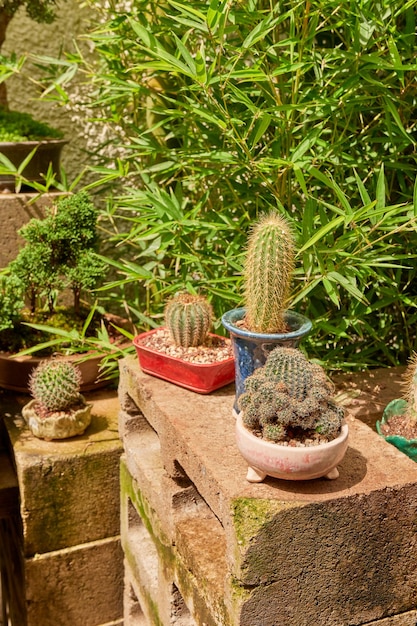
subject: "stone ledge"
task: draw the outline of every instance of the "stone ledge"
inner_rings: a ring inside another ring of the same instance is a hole
[[[231,413],[234,391],[232,385],[206,397],[198,395],[142,373],[133,356],[120,362],[121,376],[120,390],[121,422],[127,417],[126,428],[121,427],[129,471],[161,528],[164,509],[172,518],[163,529],[180,553],[187,570],[199,581],[203,574],[197,568],[207,544],[193,541],[197,534],[181,532],[181,523],[167,508],[166,494],[145,478],[147,472],[141,461],[140,440],[145,433],[153,439],[153,454],[159,456],[167,478],[177,487],[180,483],[199,494],[218,522],[226,547],[226,577],[223,583],[229,623],[250,626],[260,622],[264,626],[275,626],[278,614],[280,626],[304,626],[314,621],[318,626],[343,626],[374,623],[408,614],[415,609],[415,594],[417,587],[417,541],[414,521],[417,517],[417,465],[387,443],[365,424],[349,415],[350,439],[348,453],[339,467],[340,477],[335,482],[322,479],[297,483],[268,479],[264,484],[250,485],[245,481],[246,467],[234,444],[234,421]],[[215,606],[215,583],[209,583]],[[204,521],[198,515],[194,518],[196,527]],[[134,426],[138,420],[142,423],[139,429]]]
[[[29,557],[33,555],[105,538],[119,534],[119,460],[122,449],[117,428],[119,402],[115,391],[101,390],[86,395],[87,399],[93,402],[92,422],[84,435],[66,440],[50,442],[38,439],[31,434],[21,415],[21,407],[28,401],[28,397],[5,392],[2,399],[2,412],[12,446],[19,484],[20,498],[20,511],[23,523],[24,541],[24,554]]]

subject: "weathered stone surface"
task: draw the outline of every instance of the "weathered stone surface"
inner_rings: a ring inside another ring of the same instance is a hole
[[[175,537],[168,538],[163,531],[164,523],[158,518],[151,504],[142,494],[137,483],[128,472],[123,457],[121,482],[122,498],[121,537],[126,560],[125,570],[129,572],[129,590],[125,590],[125,617],[138,603],[147,620],[146,624],[168,624],[177,623],[183,626],[199,624],[227,626],[228,622],[224,599],[224,584],[226,569],[224,537],[219,523],[206,506],[205,514],[184,516],[175,524]],[[180,622],[172,621],[175,612],[182,615]],[[132,626],[137,624],[132,620]]]
[[[62,549],[119,534],[119,459],[122,448],[117,429],[118,411],[118,400],[115,392],[104,390],[85,395],[93,404],[91,425],[82,436],[60,441],[45,441],[38,439],[31,434],[20,415],[20,406],[28,401],[27,397],[17,397],[19,404],[15,404],[15,396],[5,394],[3,408],[7,415],[5,420],[13,448],[19,484],[24,535],[24,551],[26,556]]]
[[[142,373],[133,357],[121,361],[121,381],[124,391],[123,410],[129,415],[129,401],[134,400],[135,418],[143,424],[137,432],[133,420],[123,432],[127,468],[137,482],[135,490],[147,504],[148,511],[139,513],[147,517],[152,510],[152,529],[164,527],[165,542],[171,541],[175,558],[205,591],[212,618],[217,625],[275,626],[300,626],[315,623],[319,626],[345,626],[374,623],[409,615],[415,608],[417,592],[417,559],[415,523],[417,516],[417,465],[387,443],[365,424],[349,415],[350,439],[348,453],[339,467],[340,477],[334,481],[323,479],[301,482],[271,480],[255,485],[245,482],[246,466],[234,444],[234,421],[231,413],[234,389],[225,388],[207,396],[200,396]],[[160,491],[168,482],[194,491],[206,504],[212,516],[203,514],[204,506],[195,509],[195,515],[166,513],[172,518],[165,526],[161,519],[166,501]],[[224,547],[218,550],[226,555],[222,567],[207,547],[209,538],[217,533]],[[216,612],[219,589],[223,589],[226,617]],[[159,478],[151,480],[145,466],[158,466]],[[210,578],[209,560],[222,575]],[[356,402],[362,391],[358,388],[358,393],[344,399],[347,404]],[[194,616],[193,604],[184,591],[183,597]],[[369,390],[366,394],[369,403],[373,394]],[[166,553],[158,556],[165,563]],[[359,416],[362,409],[355,404]]]
[[[14,259],[19,249],[24,244],[23,240],[18,234],[18,230],[32,218],[42,218],[45,213],[45,208],[62,195],[62,192],[52,192],[41,197],[34,193],[26,193],[16,194],[12,193],[0,194],[0,212],[2,221],[2,225],[0,237],[0,267],[5,267],[10,261]]]
[[[119,538],[111,538],[41,555],[26,560],[26,592],[28,611],[28,619],[27,626],[106,626],[110,623],[120,624],[120,610],[123,600],[123,562]]]
[[[116,392],[109,390],[101,390],[85,395],[93,405],[91,424],[84,435],[72,439],[48,442],[35,438],[30,432],[20,415],[20,409],[29,398],[2,391],[2,413],[14,456],[20,493],[20,511],[23,524],[22,548],[24,552],[23,566],[26,584],[18,590],[28,614],[28,626],[122,626],[123,602],[123,555],[120,545],[120,510],[119,460],[122,448],[117,428],[119,403]]]
[[[366,626],[416,626],[417,622],[417,610],[414,610],[400,615],[396,615],[391,617],[373,622],[369,622]]]

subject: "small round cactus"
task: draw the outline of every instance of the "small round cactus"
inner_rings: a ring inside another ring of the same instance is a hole
[[[165,309],[165,324],[169,331],[171,338],[176,345],[186,348],[199,346],[204,343],[212,322],[212,307],[204,297],[185,293],[186,294],[180,294],[169,301]]]
[[[37,401],[44,412],[53,412],[66,411],[79,401],[79,395],[81,380],[81,373],[79,368],[68,361],[58,359],[56,360],[44,360],[35,368],[30,377],[29,382],[29,388],[33,398]]]
[[[244,271],[245,283],[245,295],[246,317],[247,324],[250,330],[261,333],[279,333],[287,331],[284,319],[284,312],[288,304],[290,288],[294,264],[294,237],[289,224],[286,219],[276,212],[262,216],[249,235],[247,252]]]
[[[339,434],[344,414],[343,409],[335,405],[331,398],[333,386],[321,367],[308,361],[301,351],[295,348],[277,347],[269,355],[264,366],[256,370],[245,382],[245,392],[239,397],[239,404],[243,414],[243,422],[248,429],[261,433],[263,438],[277,442],[285,440],[294,429],[313,432],[332,439]]]

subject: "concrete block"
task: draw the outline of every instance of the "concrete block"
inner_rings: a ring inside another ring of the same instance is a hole
[[[26,556],[53,551],[113,536],[119,535],[119,459],[122,448],[117,429],[119,400],[113,391],[103,390],[86,395],[88,400],[93,402],[92,423],[83,436],[61,441],[45,441],[35,438],[29,431],[20,415],[20,406],[29,399],[17,396],[17,405],[13,394],[7,395],[2,409],[7,413],[6,422],[13,448],[20,491],[20,509],[23,522],[24,552]],[[7,408],[7,397],[10,403]]]
[[[136,607],[138,602],[147,624],[177,624],[183,626],[227,624],[223,595],[225,570],[224,547],[222,533],[213,533],[213,525],[217,529],[219,523],[208,510],[206,516],[183,518],[175,530],[175,538],[168,538],[163,532],[161,523],[151,505],[141,493],[137,483],[128,471],[123,457],[121,468],[122,475],[121,482],[122,497],[121,536],[126,562],[125,571],[128,571],[128,590],[124,592],[128,600],[128,606]],[[193,538],[192,545],[198,545],[197,553],[191,548],[188,552],[177,545],[187,545],[187,539],[181,540],[181,535],[185,538],[187,534]],[[125,616],[132,611],[125,605]],[[217,555],[213,562],[211,555]],[[132,626],[136,626],[136,622],[132,620]],[[217,566],[222,561],[222,567]],[[201,550],[203,544],[205,549]]]
[[[136,496],[141,500],[139,515],[150,521],[155,546],[164,545],[165,551],[156,549],[159,559],[176,573],[175,581],[192,579],[200,590],[204,589],[204,602],[214,623],[248,626],[306,626],[313,622],[320,626],[344,626],[375,623],[398,616],[407,616],[416,609],[417,585],[417,544],[415,522],[417,518],[417,465],[388,444],[364,423],[348,415],[350,431],[349,449],[339,468],[340,476],[335,482],[324,479],[301,482],[282,481],[270,478],[263,483],[254,485],[246,482],[246,465],[235,447],[232,409],[234,389],[226,388],[207,396],[201,396],[144,374],[133,357],[121,361],[121,385],[141,414],[142,426],[140,434],[126,427],[123,440],[126,452],[126,467],[132,478],[131,497],[134,507]],[[167,525],[162,522],[166,492],[174,493],[181,481],[202,499],[194,515],[174,513],[171,498],[171,519]],[[215,560],[209,541],[217,532],[220,536],[217,545],[224,556],[223,565]],[[185,585],[177,584],[192,616],[198,615]],[[210,561],[221,576],[211,579],[208,567]],[[125,526],[123,546],[130,550],[129,531]],[[160,472],[151,481],[148,468],[153,464]],[[218,597],[222,594],[224,613],[219,612]],[[153,439],[152,447],[146,437]]]
[[[26,560],[27,626],[107,626],[111,623],[121,624],[121,608],[123,600],[123,561],[119,538],[111,538],[44,554]]]

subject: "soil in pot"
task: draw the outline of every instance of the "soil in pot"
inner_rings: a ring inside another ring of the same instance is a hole
[[[171,340],[167,329],[161,328],[143,333],[135,337],[133,341],[142,371],[197,393],[206,394],[233,382],[235,375],[235,369],[231,343],[229,339],[212,334],[208,335],[206,342],[201,346],[189,348],[178,347]]]

